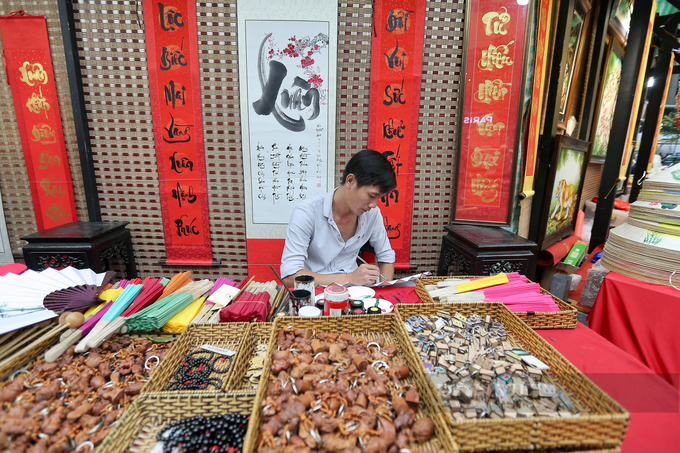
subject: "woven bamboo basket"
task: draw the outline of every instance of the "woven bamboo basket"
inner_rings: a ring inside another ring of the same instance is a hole
[[[440,411],[450,427],[455,441],[462,451],[488,451],[495,450],[564,448],[597,449],[616,449],[620,447],[626,432],[630,417],[627,411],[598,387],[555,349],[500,303],[465,303],[452,305],[448,311],[452,314],[458,312],[466,316],[473,314],[489,315],[505,324],[509,340],[515,346],[520,346],[548,365],[551,370],[546,374],[565,390],[573,403],[585,409],[591,414],[582,413],[580,417],[564,418],[537,417],[510,419],[472,419],[455,422],[429,378],[428,385],[438,404]],[[400,319],[400,327],[404,329],[404,320],[415,315],[431,316],[443,308],[442,304],[402,305],[397,305],[396,312]],[[424,370],[415,348],[411,347],[410,352]]]
[[[15,372],[22,369],[28,369],[32,367],[36,361],[44,359],[45,352],[51,347],[58,343],[59,337],[64,331],[61,331],[41,348],[31,348],[32,354],[26,353],[22,354],[23,361],[12,360],[12,368],[3,367],[3,371],[0,375],[0,383],[4,382],[6,378]],[[153,341],[162,338],[168,338],[179,339],[180,334],[156,331],[147,333],[136,332],[132,332],[124,334],[117,334],[111,338],[114,339],[121,337],[127,337],[135,339],[149,339]],[[49,330],[54,326],[51,326],[45,329]]]
[[[181,394],[171,393],[149,393],[139,396],[119,421],[116,427],[102,442],[97,449],[97,453],[148,453],[157,442],[156,435],[164,427],[172,423],[195,416],[209,416],[225,414],[239,414],[246,415],[251,412],[256,392],[234,392],[220,393],[186,392]]]
[[[542,288],[540,288],[541,294],[549,294],[561,310],[557,312],[514,312],[521,320],[534,329],[572,329],[576,327],[576,316],[577,310],[567,303],[551,294]],[[446,277],[423,277],[416,279],[416,292],[424,304],[439,302],[434,301],[425,288],[425,285],[432,285],[450,278],[479,278],[470,276],[450,276]]]
[[[199,349],[203,345],[207,344],[216,347],[236,351],[228,371],[223,375],[214,374],[210,377],[219,377],[222,382],[221,389],[217,390],[213,387],[206,388],[205,393],[213,393],[226,390],[231,382],[234,370],[239,369],[243,366],[240,362],[246,359],[246,367],[248,358],[241,354],[241,350],[244,343],[244,339],[248,339],[251,323],[218,323],[216,324],[196,324],[188,326],[165,359],[154,373],[149,381],[142,389],[142,393],[166,392],[166,388],[172,381],[175,373],[181,362],[189,352]],[[180,391],[176,393],[185,393]]]
[[[0,381],[8,375],[17,367],[29,359],[40,355],[50,346],[56,341],[63,331],[51,332],[57,325],[56,318],[54,322],[42,327],[38,325],[30,326],[0,336],[0,349],[8,351],[6,356],[0,358],[0,362],[4,362],[0,366]],[[22,347],[26,347],[26,349],[12,357],[15,352]],[[5,357],[11,357],[13,358],[5,363]],[[38,341],[37,343],[28,348],[34,341]]]
[[[249,332],[246,338],[244,339],[242,348],[240,353],[242,358],[235,363],[231,380],[226,387],[230,390],[250,390],[252,385],[246,377],[246,373],[249,367],[249,362],[256,354],[256,347],[259,345],[269,345],[270,338],[273,326],[273,322],[261,323],[251,323]]]
[[[406,333],[398,317],[392,314],[374,315],[310,318],[287,317],[276,319],[269,343],[269,348],[244,444],[244,453],[250,453],[255,451],[260,428],[262,421],[260,409],[265,398],[268,383],[271,377],[272,354],[276,349],[276,334],[279,330],[290,326],[302,328],[316,329],[320,331],[339,333],[348,333],[362,337],[369,341],[383,337],[386,345],[396,343],[398,347],[397,355],[402,357],[411,371],[409,377],[405,382],[415,384],[420,394],[421,402],[416,418],[429,416],[435,427],[434,435],[422,448],[426,450],[441,452],[453,452],[458,451],[444,420],[441,416],[441,407],[435,399],[434,390],[421,365],[416,362],[415,354]]]

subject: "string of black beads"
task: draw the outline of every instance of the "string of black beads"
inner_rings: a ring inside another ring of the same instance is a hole
[[[172,380],[167,386],[165,390],[171,391],[176,390],[205,390],[212,386],[218,390],[222,388],[222,379],[210,375],[217,374],[224,374],[230,369],[231,363],[231,357],[204,350],[198,350],[188,353],[175,372]]]
[[[157,440],[163,442],[163,452],[168,453],[180,445],[182,453],[240,453],[242,448],[248,425],[249,415],[227,414],[226,415],[200,416],[185,419],[163,428],[157,435]]]

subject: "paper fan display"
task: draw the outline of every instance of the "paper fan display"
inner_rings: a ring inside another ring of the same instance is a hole
[[[0,334],[50,319],[56,316],[53,310],[62,311],[64,304],[60,302],[52,310],[44,305],[45,297],[56,291],[82,286],[94,286],[95,294],[112,279],[115,273],[111,271],[96,274],[92,269],[76,269],[71,266],[60,270],[49,268],[39,272],[28,270],[20,274],[7,274],[0,277]],[[98,302],[98,300],[91,298],[90,305]],[[82,302],[82,298],[78,299]]]
[[[98,286],[92,285],[78,285],[55,291],[45,296],[43,303],[44,307],[50,310],[57,311],[70,311],[79,310],[104,301],[97,296],[99,292]]]

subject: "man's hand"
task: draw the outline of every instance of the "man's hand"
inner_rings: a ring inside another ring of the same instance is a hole
[[[380,270],[378,266],[367,264],[362,264],[354,271],[349,275],[349,279],[353,284],[361,286],[371,286],[376,282],[380,275]]]

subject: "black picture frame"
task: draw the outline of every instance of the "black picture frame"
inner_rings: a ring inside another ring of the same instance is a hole
[[[558,128],[565,130],[571,108],[575,97],[573,87],[574,82],[578,76],[580,70],[584,59],[585,48],[585,36],[588,29],[592,8],[589,0],[575,0],[572,24],[569,34],[569,42],[562,58],[564,70],[562,87],[560,99],[558,100],[559,108],[557,117],[558,121]]]
[[[601,80],[598,92],[597,105],[595,111],[595,115],[590,136],[591,144],[590,162],[595,163],[603,164],[606,158],[609,139],[612,133],[611,126],[611,122],[616,104],[616,97],[618,93],[620,82],[622,63],[625,52],[619,41],[615,39],[612,35],[607,35],[607,47],[601,71]],[[618,68],[618,75],[614,75],[615,68]]]
[[[555,140],[554,150],[550,170],[544,202],[545,208],[541,217],[538,243],[541,250],[573,234],[579,209],[586,169],[588,161],[589,142],[577,139],[564,135],[558,135]]]

